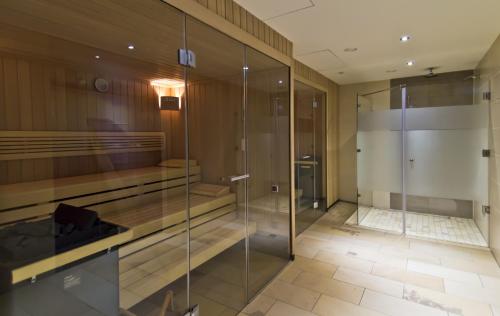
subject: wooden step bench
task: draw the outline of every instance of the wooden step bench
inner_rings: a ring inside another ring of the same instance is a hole
[[[150,247],[120,259],[120,307],[126,309],[130,308],[185,275],[187,271],[186,244],[186,233],[179,233],[175,236],[164,240]],[[246,231],[243,219],[238,219],[236,214],[233,212],[192,229],[191,234],[191,270],[195,269],[245,238]],[[251,222],[248,227],[250,235],[256,232],[256,223]]]

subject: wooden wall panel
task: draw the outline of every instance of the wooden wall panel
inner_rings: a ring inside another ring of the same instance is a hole
[[[292,46],[292,42],[287,39],[282,35],[272,29],[252,14],[240,6],[232,0],[184,0],[187,1],[193,1],[204,7],[233,24],[239,27],[244,31],[250,34],[260,41],[265,43],[281,53],[289,57],[293,57]],[[269,33],[273,34],[270,38]],[[265,30],[264,24],[267,28]]]
[[[338,85],[314,70],[298,61],[294,61],[294,74],[296,79],[304,83],[327,92],[326,122],[326,131],[327,177],[326,181],[327,189],[327,205],[330,206],[339,199],[339,189],[338,143]]]
[[[139,78],[123,78],[88,72],[55,63],[7,54],[0,54],[0,130],[44,131],[160,131],[160,112],[158,106],[158,96],[149,81]],[[91,157],[74,157],[34,159],[28,159],[20,161],[1,161],[0,166],[0,184],[21,182],[92,173],[117,169],[142,167],[158,163],[162,156],[158,152],[104,155]],[[103,77],[109,80],[110,88],[106,93],[97,92],[94,87],[94,80],[99,77]]]

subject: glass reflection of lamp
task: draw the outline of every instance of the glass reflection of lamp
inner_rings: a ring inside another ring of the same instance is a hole
[[[161,111],[180,111],[181,107],[181,97],[184,91],[184,81],[177,80],[171,79],[159,79],[157,80],[152,80],[151,83],[159,97],[159,107]]]

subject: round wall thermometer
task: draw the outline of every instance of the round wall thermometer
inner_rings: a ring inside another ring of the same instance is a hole
[[[109,84],[107,80],[102,78],[97,78],[94,83],[94,85],[97,91],[102,92],[107,92],[109,89]]]

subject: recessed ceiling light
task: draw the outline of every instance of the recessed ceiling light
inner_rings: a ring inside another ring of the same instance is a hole
[[[347,52],[356,52],[358,49],[354,47],[350,47],[352,48],[345,48],[344,51]]]
[[[283,80],[279,80],[278,83],[279,84],[283,84]]]
[[[135,48],[136,47],[132,44],[129,44],[128,47],[129,50],[134,50]]]
[[[343,75],[345,73],[341,71],[342,72],[338,72],[339,75]]]
[[[394,73],[398,71],[395,69],[390,69],[392,70],[388,70],[385,72],[390,73]]]
[[[410,66],[410,67],[415,65],[415,61],[411,60],[409,62],[408,60],[406,64],[408,65],[406,66]]]
[[[400,41],[403,42],[407,42],[412,38],[408,35],[403,35],[402,37],[401,35]]]
[[[100,59],[100,56],[99,55],[95,55],[95,59]]]

